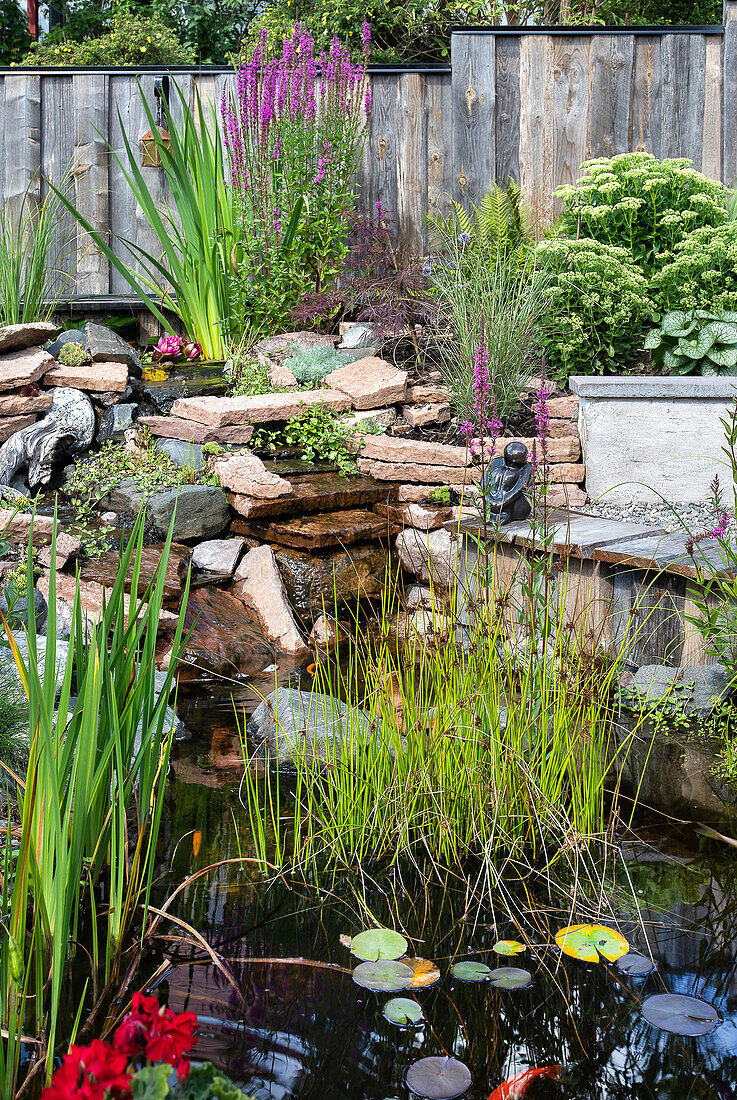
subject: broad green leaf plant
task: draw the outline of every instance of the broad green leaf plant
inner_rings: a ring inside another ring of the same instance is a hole
[[[669,373],[684,375],[695,373],[706,375],[737,375],[737,312],[722,311],[713,313],[705,310],[681,311],[677,310],[668,313],[663,317],[659,328],[652,330],[645,339],[645,348],[649,350],[653,365]]]

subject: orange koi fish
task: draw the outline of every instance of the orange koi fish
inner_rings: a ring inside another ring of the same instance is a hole
[[[555,1080],[559,1080],[561,1068],[558,1064],[539,1068],[529,1068],[518,1073],[501,1084],[491,1094],[487,1100],[519,1100],[526,1095],[532,1083],[537,1079],[543,1077]]]

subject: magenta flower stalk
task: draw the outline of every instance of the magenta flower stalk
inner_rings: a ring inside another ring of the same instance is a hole
[[[547,464],[547,448],[550,426],[550,416],[548,404],[548,400],[555,390],[553,386],[543,380],[542,384],[536,393],[532,409],[536,425],[536,445],[533,449],[532,462],[535,471],[541,462],[545,470]]]

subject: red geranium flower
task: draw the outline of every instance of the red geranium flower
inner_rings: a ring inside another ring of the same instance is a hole
[[[193,1032],[198,1022],[195,1014],[187,1012],[176,1015],[166,1009],[162,1009],[156,1024],[152,1027],[150,1037],[145,1049],[146,1057],[153,1062],[165,1062],[177,1068],[185,1054],[190,1052],[197,1040]]]
[[[132,1078],[126,1071],[128,1060],[126,1054],[113,1050],[108,1043],[95,1038],[88,1047],[72,1046],[54,1075],[51,1083],[42,1093],[42,1100],[112,1100],[129,1100],[131,1093],[130,1086]]]

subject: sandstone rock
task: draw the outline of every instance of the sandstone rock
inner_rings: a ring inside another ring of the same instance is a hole
[[[424,485],[431,483],[438,485],[466,485],[475,477],[480,477],[480,472],[457,466],[446,466],[374,461],[362,458],[356,463],[360,473],[369,475],[378,480],[397,482],[417,482]]]
[[[0,327],[0,353],[42,345],[53,339],[59,331],[59,326],[50,321],[34,321],[36,322],[22,323]]]
[[[441,425],[450,421],[451,417],[450,405],[438,403],[430,403],[422,405],[402,405],[402,415],[411,428],[415,428],[433,425]]]
[[[265,636],[283,653],[300,653],[307,646],[289,605],[272,547],[265,545],[250,550],[246,553],[236,571],[234,593],[254,615]]]
[[[387,463],[405,463],[419,465],[454,467],[465,467],[471,463],[471,457],[466,447],[448,445],[431,442],[395,438],[390,436],[366,436],[361,457]]]
[[[222,575],[232,575],[245,544],[245,539],[240,537],[206,541],[199,544],[194,548],[192,559],[194,566],[199,570]]]
[[[8,354],[0,355],[0,393],[23,388],[39,381],[54,365],[54,359],[46,352],[37,347],[30,347]]]
[[[34,518],[30,512],[15,512],[5,509],[0,509],[0,529],[6,537],[12,537],[16,540],[27,541],[31,528],[32,519],[33,525],[34,545],[41,545],[50,542],[53,531],[53,518],[37,514]]]
[[[415,503],[437,503],[438,485],[406,484],[408,485],[401,485],[398,490],[398,498],[400,502]]]
[[[575,395],[558,398],[554,398],[548,401],[548,407],[550,418],[557,418],[570,419],[577,413],[579,398]]]
[[[391,364],[377,357],[367,357],[333,371],[325,378],[325,383],[330,389],[339,391],[348,395],[355,409],[369,409],[393,404],[403,400],[406,392],[407,372],[399,370]]]
[[[552,483],[568,483],[578,485],[584,481],[586,472],[584,463],[552,463],[549,468],[550,472],[550,479]]]
[[[578,432],[576,423],[569,418],[565,419],[551,419],[549,426],[549,434],[551,438],[560,438],[570,436],[574,436],[578,439]]]
[[[354,612],[360,599],[380,597],[391,565],[388,548],[377,543],[359,545],[346,549],[310,553],[280,546],[274,552],[291,605],[302,620],[307,621],[326,610],[334,614],[347,608]]]
[[[336,648],[340,642],[348,640],[348,636],[334,619],[325,614],[321,614],[316,619],[308,639],[310,646],[322,653],[327,654]]]
[[[170,550],[164,577],[164,599],[168,601],[178,600],[186,578],[190,556],[189,548],[172,543]],[[120,555],[117,549],[84,562],[78,571],[82,581],[112,588],[117,579],[120,562]],[[137,596],[142,597],[154,578],[160,565],[164,544],[153,544],[142,548],[137,590]],[[124,583],[125,592],[130,592],[135,558],[132,558]]]
[[[160,538],[167,535],[172,516],[176,510],[173,532],[173,538],[178,540],[205,539],[217,536],[230,522],[230,511],[225,493],[217,486],[187,485],[181,487],[152,494],[147,505],[147,518]]]
[[[292,492],[292,486],[290,482],[269,471],[258,457],[245,450],[234,454],[218,456],[211,461],[211,468],[224,488],[252,498],[269,500],[284,496]]]
[[[390,406],[386,408],[355,411],[349,416],[341,417],[341,423],[350,428],[365,429],[369,425],[375,424],[382,429],[390,428],[397,420],[397,413],[394,407]]]
[[[548,496],[548,503],[554,507],[563,507],[576,508],[585,504],[587,500],[587,495],[584,490],[570,484],[555,484],[550,486]]]
[[[366,506],[386,499],[391,492],[386,485],[368,478],[356,477],[345,478],[333,472],[291,476],[291,493],[270,501],[238,494],[229,494],[228,498],[232,508],[246,519],[268,518],[280,515],[295,515]]]
[[[415,502],[394,505],[388,504],[375,505],[374,511],[385,517],[392,523],[402,526],[408,526],[424,531],[437,529],[453,518],[454,509],[450,507],[424,507],[420,504]]]
[[[213,442],[238,445],[248,443],[255,429],[250,425],[237,426],[233,425],[214,429],[194,421],[172,416],[152,416],[138,417],[137,425],[147,428],[155,436],[175,439],[198,444]]]
[[[93,363],[99,362],[124,364],[139,375],[141,371],[141,363],[138,355],[134,348],[110,328],[89,321],[86,326],[86,344],[90,351]]]
[[[30,425],[35,423],[37,418],[32,413],[31,415],[7,417],[0,418],[0,443],[4,442],[17,432]]]
[[[350,399],[346,396],[329,389],[266,394],[249,397],[203,397],[181,398],[174,402],[172,409],[173,416],[192,420],[211,427],[222,427],[226,425],[239,425],[288,420],[295,416],[302,416],[313,405],[324,405],[337,412],[347,411],[350,407]]]
[[[269,362],[268,369],[268,375],[269,383],[276,389],[298,389],[298,384],[297,379],[293,372],[286,366]]]
[[[105,391],[122,392],[126,390],[128,383],[128,367],[125,363],[97,361],[90,364],[74,367],[59,365],[48,371],[45,377],[45,384],[49,386],[68,387],[89,391]]]
[[[34,396],[24,396],[20,393],[13,393],[0,396],[0,416],[5,417],[25,416],[31,414],[43,413],[51,408],[53,399],[52,394],[40,391]]]
[[[447,403],[451,397],[451,393],[447,386],[435,384],[416,384],[408,389],[406,399],[408,403],[420,404],[437,403]]]
[[[103,585],[80,581],[80,604],[89,625],[95,622],[102,616],[103,602],[109,600],[109,592]],[[57,605],[62,604],[70,615],[74,604],[76,588],[76,578],[68,574],[58,572],[56,578],[56,587]],[[179,619],[179,615],[162,609],[159,622],[161,628],[175,628]],[[48,601],[49,595],[49,575],[45,572],[37,582],[37,586]],[[126,624],[127,623],[132,599],[134,612],[138,609],[139,603],[138,597],[132,597],[128,592],[124,602]]]
[[[547,442],[547,458],[549,463],[576,462],[581,457],[581,447],[577,434],[560,437],[550,437]],[[537,440],[533,437],[502,437],[496,441],[495,455],[501,455],[504,449],[509,443],[516,442],[522,443],[527,449],[529,454],[533,454],[533,447],[537,445]]]
[[[269,695],[255,710],[248,725],[250,734],[268,750],[269,754],[283,763],[299,759],[330,761],[340,757],[342,744],[357,745],[371,734],[371,725],[368,713],[357,708],[349,708],[340,700],[314,693],[302,692],[292,687],[281,687]]]
[[[56,552],[55,565],[56,570],[62,570],[70,559],[78,557],[81,547],[80,540],[64,531],[57,531],[55,550]],[[46,569],[51,568],[51,547],[47,546],[39,551],[36,559],[39,566]]]
[[[405,571],[417,576],[425,583],[439,584],[448,587],[455,584],[459,569],[459,548],[461,544],[456,536],[445,529],[423,532],[408,527],[397,536],[395,547],[402,566]]]
[[[207,586],[190,592],[184,620],[186,630],[193,629],[177,671],[178,680],[202,679],[203,674],[209,673],[228,677],[253,676],[274,662],[274,652],[240,600],[221,589]]]
[[[374,513],[361,509],[352,509],[281,519],[277,518],[262,525],[254,523],[248,533],[267,541],[299,549],[314,550],[335,546],[347,546],[359,542],[368,542],[386,535],[386,522]]]

